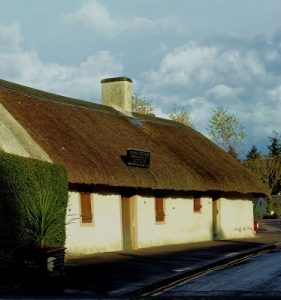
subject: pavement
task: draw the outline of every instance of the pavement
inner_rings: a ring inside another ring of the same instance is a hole
[[[62,293],[63,297],[95,298],[100,297],[114,298],[136,296],[140,296],[162,285],[166,284],[175,279],[194,274],[248,255],[257,253],[266,250],[275,249],[281,247],[281,219],[275,220],[262,220],[260,227],[255,237],[246,239],[202,242],[149,248],[122,252],[116,252],[88,255],[83,257],[68,259],[65,265],[65,270],[64,289]]]

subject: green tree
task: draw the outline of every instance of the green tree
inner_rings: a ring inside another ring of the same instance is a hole
[[[256,146],[254,145],[253,145],[246,156],[246,160],[255,159],[260,159],[261,157],[261,153],[258,151]]]
[[[235,115],[228,112],[228,108],[224,108],[223,106],[219,106],[218,108],[214,109],[208,124],[207,128],[206,128],[209,135],[220,147],[226,151],[233,150],[237,153],[238,147],[243,144],[244,138],[245,140],[246,134],[243,127],[239,122]]]
[[[266,211],[268,215],[271,215],[271,213],[273,210],[273,201],[271,196],[268,196],[266,199],[267,202]]]
[[[269,158],[265,157],[266,158],[256,159],[250,159],[245,161],[245,166],[249,168],[264,182],[267,187],[269,191],[269,195],[271,195],[272,194],[274,189],[278,183],[281,177],[281,159],[278,157]]]
[[[194,127],[193,123],[188,112],[182,108],[180,109],[179,109],[175,106],[174,110],[169,114],[169,118],[172,120],[179,122],[190,127]]]
[[[275,131],[273,131],[271,137],[269,137],[270,143],[267,147],[269,151],[268,154],[269,157],[280,157],[281,155],[281,146],[280,139],[277,132]]]
[[[144,114],[154,114],[155,112],[155,108],[151,100],[144,99],[141,95],[139,89],[138,91],[134,91],[132,94],[132,111],[137,113]]]
[[[230,145],[227,150],[226,150],[228,154],[229,154],[234,158],[238,160],[239,160],[238,157],[238,155],[236,149],[232,146]]]

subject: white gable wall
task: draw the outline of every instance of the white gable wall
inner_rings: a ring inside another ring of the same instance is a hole
[[[31,157],[40,160],[52,162],[48,155],[33,139],[29,134],[15,119],[3,106],[4,105],[0,104],[0,150],[13,154],[25,157]]]
[[[218,235],[218,239],[225,239],[246,238],[253,237],[255,234],[253,228],[253,204],[251,196],[239,196],[239,198],[231,197],[231,199],[222,198],[218,200]]]

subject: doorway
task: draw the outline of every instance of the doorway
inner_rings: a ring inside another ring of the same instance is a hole
[[[218,227],[219,209],[218,205],[219,197],[217,196],[213,196],[212,199],[212,210],[213,228],[213,240],[218,240]]]
[[[122,211],[122,232],[123,246],[123,250],[130,250],[135,249],[137,248],[136,235],[136,201],[135,197],[123,197],[122,195],[121,199]]]

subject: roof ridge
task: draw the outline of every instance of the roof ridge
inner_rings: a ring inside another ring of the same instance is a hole
[[[99,110],[105,112],[112,113],[116,115],[121,115],[125,117],[129,117],[109,106],[80,99],[66,96],[45,91],[35,88],[12,82],[6,80],[0,79],[0,89],[8,90],[9,92],[18,93],[31,97],[35,97],[44,101],[51,101],[56,103],[70,105]],[[162,118],[154,115],[141,114],[136,112],[132,112],[132,118],[139,119],[144,121],[161,123],[166,125],[175,126],[179,127],[184,125],[180,123],[169,119]]]
[[[58,94],[48,92],[38,89],[12,82],[6,80],[0,79],[0,89],[6,90],[10,92],[17,93],[27,96],[31,97],[35,97],[38,99],[46,101],[51,101],[57,103],[65,104],[75,106],[77,106],[99,110],[113,113],[120,114],[118,111],[111,107],[105,105],[84,100],[76,98],[65,96]]]

